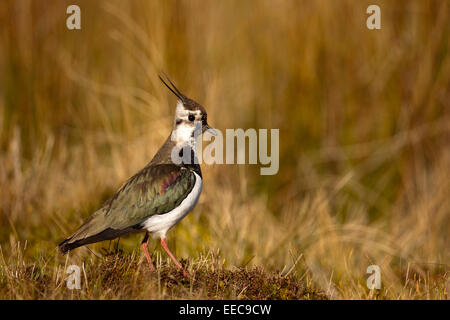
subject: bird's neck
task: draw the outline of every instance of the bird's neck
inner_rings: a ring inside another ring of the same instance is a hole
[[[178,152],[182,150],[190,150],[192,157],[191,155],[192,165],[197,157],[196,146],[196,140],[194,136],[190,134],[187,136],[186,132],[181,131],[177,130],[173,130],[162,146],[155,155],[150,163],[151,164],[173,164],[172,153],[175,149]]]

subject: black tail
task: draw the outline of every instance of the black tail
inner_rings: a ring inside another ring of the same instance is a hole
[[[124,229],[119,230],[108,228],[101,232],[95,235],[81,239],[77,240],[72,237],[65,240],[58,245],[58,248],[62,255],[66,254],[69,251],[78,247],[85,245],[102,241],[107,240],[111,240],[118,237],[131,232],[136,231],[136,227],[129,227]]]
[[[69,238],[65,240],[58,245],[58,248],[61,254],[64,255],[69,251],[83,245],[84,244],[78,244],[79,241],[77,241],[70,243],[71,238]]]

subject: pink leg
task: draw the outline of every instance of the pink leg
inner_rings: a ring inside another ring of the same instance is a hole
[[[147,232],[144,238],[141,243],[142,250],[143,250],[149,265],[149,266],[152,272],[156,270],[153,264],[149,253],[148,250],[147,239],[148,241],[148,234]]]
[[[161,238],[161,245],[166,252],[167,252],[169,256],[179,269],[183,271],[183,275],[188,278],[190,278],[190,277],[189,273],[185,270],[183,268],[181,265],[175,257],[171,252],[168,247],[165,238]]]

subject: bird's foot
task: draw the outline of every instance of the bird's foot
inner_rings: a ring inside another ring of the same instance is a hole
[[[192,279],[191,275],[185,270],[183,269],[182,268],[183,276],[188,279]]]
[[[156,269],[152,262],[147,260],[148,262],[149,267],[152,272],[156,272]]]

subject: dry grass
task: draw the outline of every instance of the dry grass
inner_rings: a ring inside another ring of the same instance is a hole
[[[449,3],[445,1],[379,1],[382,11],[382,30],[369,32],[365,26],[367,1],[169,1],[78,1],[82,11],[82,31],[67,31],[65,9],[71,1],[17,1],[2,1],[0,5],[0,268],[0,298],[241,298],[448,299],[450,252],[450,112]],[[139,251],[140,236],[123,237],[118,246],[123,253],[103,256],[101,250],[111,244],[102,243],[74,251],[68,258],[56,255],[55,245],[72,231],[132,174],[146,164],[169,133],[174,101],[156,77],[164,69],[184,91],[208,108],[210,123],[219,128],[280,128],[280,172],[275,176],[260,176],[256,166],[203,166],[205,187],[198,207],[169,234],[169,244],[198,280],[194,283],[182,281],[159,248],[152,242],[160,269],[159,277],[148,273]],[[65,266],[71,264],[84,264],[85,276],[81,292],[65,289]],[[382,267],[382,289],[373,293],[366,288],[366,268],[373,263]],[[261,283],[259,292],[248,284]]]
[[[181,261],[190,272],[192,278],[188,279],[171,263],[162,260],[160,255],[155,255],[157,263],[157,273],[151,272],[144,259],[140,259],[136,252],[126,253],[120,251],[110,252],[99,258],[93,258],[87,259],[81,263],[82,290],[67,290],[65,268],[57,263],[49,263],[41,260],[37,263],[31,264],[11,260],[3,265],[3,281],[0,293],[4,299],[131,299],[278,299],[328,299],[324,293],[309,287],[291,274],[268,273],[259,267],[225,269],[218,257],[211,253],[194,260]]]

